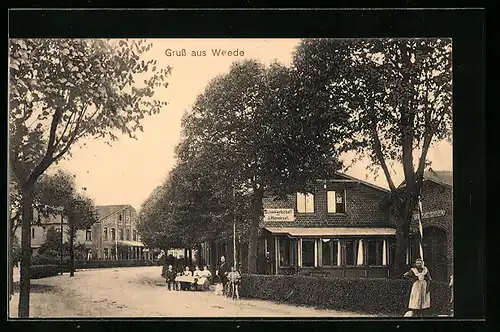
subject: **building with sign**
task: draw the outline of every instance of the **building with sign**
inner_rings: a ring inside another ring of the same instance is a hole
[[[384,278],[389,276],[395,255],[396,243],[396,227],[389,217],[389,213],[384,203],[390,194],[388,190],[338,172],[333,179],[316,181],[314,188],[311,193],[296,193],[283,199],[268,197],[264,199],[264,211],[257,251],[258,272],[262,273],[283,274],[296,274],[318,276]],[[446,280],[453,268],[452,207],[452,172],[436,172],[431,170],[425,173],[422,192],[424,246],[424,259],[435,280]],[[228,235],[228,239],[201,245],[201,261],[214,266],[222,254],[232,262],[232,240]],[[411,231],[407,260],[408,266],[419,256],[418,247],[418,214],[415,215]],[[237,244],[237,252],[238,262],[244,262],[245,269],[248,252],[245,245]],[[261,268],[259,262],[267,265]]]
[[[287,274],[298,273],[304,275],[315,275],[341,277],[388,277],[390,264],[395,252],[395,238],[396,230],[389,220],[387,211],[382,207],[382,202],[389,194],[388,190],[338,172],[333,179],[317,181],[313,192],[290,195],[285,199],[266,198],[264,202],[264,226],[262,236],[259,242],[259,254],[269,252],[273,258],[273,274]]]

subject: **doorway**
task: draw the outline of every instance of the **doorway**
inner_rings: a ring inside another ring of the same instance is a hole
[[[447,236],[445,231],[436,227],[429,227],[423,229],[423,241],[424,259],[425,265],[429,268],[430,274],[433,280],[446,282],[448,277],[447,274]]]

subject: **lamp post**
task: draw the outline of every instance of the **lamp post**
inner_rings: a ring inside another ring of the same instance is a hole
[[[118,260],[118,221],[116,217],[115,218],[115,259]]]

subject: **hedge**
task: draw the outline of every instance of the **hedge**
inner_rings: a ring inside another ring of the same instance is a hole
[[[151,266],[157,265],[155,261],[141,260],[91,260],[87,261],[79,261],[75,262],[75,269],[96,268],[104,268],[127,267]]]
[[[31,279],[37,279],[55,276],[59,274],[60,272],[60,266],[56,265],[32,265],[30,268],[30,275]]]
[[[324,278],[304,276],[272,275],[243,275],[240,294],[243,297],[284,302],[297,305],[309,305],[327,309],[360,312],[371,314],[402,316],[407,311],[408,301],[412,283],[408,280],[401,279],[341,278]],[[431,285],[431,307],[429,315],[449,314],[450,289],[446,283],[434,282]]]
[[[94,268],[105,268],[128,267],[149,266],[153,266],[157,264],[153,261],[145,261],[123,260],[92,260],[88,261],[79,261],[75,262],[75,270],[79,269]],[[60,261],[52,260],[52,264],[39,264],[37,261],[37,264],[31,265],[30,269],[31,279],[37,279],[49,277],[59,275],[61,268]],[[68,274],[69,270],[69,262],[63,262],[63,272]]]

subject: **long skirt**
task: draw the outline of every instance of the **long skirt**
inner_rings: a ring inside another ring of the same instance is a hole
[[[410,296],[409,303],[409,309],[426,309],[430,307],[430,292],[426,292],[427,284],[427,280],[418,280],[413,283]]]

